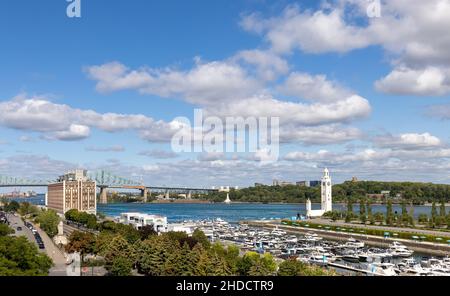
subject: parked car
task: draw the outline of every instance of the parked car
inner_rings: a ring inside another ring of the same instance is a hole
[[[17,227],[17,231],[22,231],[22,227],[18,226],[20,227]]]

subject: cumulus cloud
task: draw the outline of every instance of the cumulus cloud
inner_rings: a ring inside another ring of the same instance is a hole
[[[380,46],[391,56],[394,68],[390,74],[376,82],[377,89],[384,92],[395,94],[428,95],[432,96],[450,93],[449,83],[450,71],[450,37],[447,31],[450,26],[450,2],[443,0],[396,0],[382,1],[382,18],[367,18],[366,11],[368,2],[360,0],[336,0],[327,2],[315,11],[301,9],[297,6],[288,6],[281,15],[276,17],[266,18],[254,13],[244,17],[241,23],[244,29],[263,35],[273,51],[284,54],[297,49],[307,53],[319,54],[331,52],[344,53],[357,49],[366,48],[370,46]],[[362,22],[357,20],[362,17],[368,21]]]
[[[450,68],[446,69],[435,67],[429,67],[421,69],[402,68],[395,68],[390,74],[380,80],[376,81],[375,85],[378,90],[386,93],[404,95],[412,94],[426,96],[441,96],[450,93]]]
[[[374,139],[374,143],[379,147],[396,149],[403,149],[407,150],[412,149],[421,149],[434,148],[438,147],[443,146],[442,142],[439,138],[434,136],[429,133],[418,134],[416,133],[405,133],[407,134],[394,135],[390,135],[379,136]]]
[[[283,84],[277,88],[279,91],[287,95],[314,101],[329,102],[342,100],[352,95],[353,93],[336,83],[327,79],[326,75],[311,75],[307,73],[292,72]]]
[[[177,123],[171,122],[157,121],[149,117],[139,114],[131,114],[131,115],[111,113],[100,114],[92,110],[85,110],[73,108],[64,104],[56,104],[40,96],[29,97],[24,93],[8,101],[0,102],[0,125],[10,128],[29,131],[40,132],[44,139],[69,141],[85,139],[90,136],[91,128],[95,128],[107,132],[118,132],[128,130],[135,130],[145,139],[151,141],[169,141],[171,137],[177,130]]]
[[[140,93],[156,95],[163,97],[180,97],[190,103],[195,104],[213,104],[219,101],[237,100],[250,95],[257,91],[261,86],[257,80],[247,75],[246,70],[234,63],[225,61],[217,61],[206,63],[197,60],[195,65],[192,69],[185,71],[168,68],[162,69],[143,68],[135,70],[131,70],[124,65],[118,62],[113,62],[102,65],[88,67],[86,70],[90,78],[97,81],[97,90],[101,92],[109,92],[130,89],[138,90]]]

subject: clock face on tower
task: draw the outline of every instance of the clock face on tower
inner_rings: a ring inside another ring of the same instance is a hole
[[[329,182],[327,182],[327,186],[330,186],[332,184]]]

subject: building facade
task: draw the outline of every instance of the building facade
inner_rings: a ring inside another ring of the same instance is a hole
[[[46,204],[47,208],[52,209],[61,214],[64,214],[71,209],[75,209],[81,212],[86,212],[92,214],[96,214],[97,203],[96,200],[96,182],[91,180],[87,176],[87,171],[83,170],[75,170],[77,171],[70,172],[60,177],[56,183],[48,185],[48,192],[46,198]]]

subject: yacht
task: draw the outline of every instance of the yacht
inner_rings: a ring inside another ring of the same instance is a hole
[[[348,248],[353,248],[357,249],[360,248],[364,248],[365,245],[364,242],[359,241],[352,238],[349,238],[345,244],[344,243],[343,247]]]
[[[410,250],[405,246],[404,245],[397,242],[394,242],[394,243],[390,245],[389,251],[392,255],[394,257],[399,257],[403,258],[410,257],[412,256],[414,252]]]
[[[390,263],[373,263],[368,266],[368,268],[369,274],[385,276],[396,276],[397,274],[397,272],[395,270],[395,265]]]

